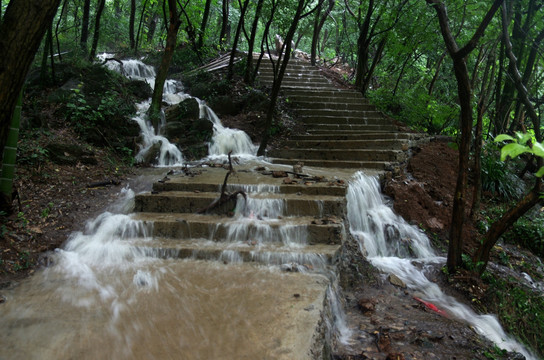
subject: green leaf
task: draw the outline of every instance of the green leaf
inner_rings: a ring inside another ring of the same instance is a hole
[[[535,175],[535,176],[540,177],[544,176],[544,166],[542,166],[539,170]]]
[[[527,152],[532,154],[532,150],[526,146],[515,143],[511,143],[506,145],[501,149],[501,161],[504,161],[509,155],[512,159],[522,154]]]
[[[500,134],[495,138],[495,142],[499,142],[508,140],[513,141],[516,139],[511,136],[506,134]]]
[[[516,132],[515,134],[517,139],[520,144],[524,145],[528,142],[527,141],[532,139],[532,135],[528,133],[526,133]]]
[[[544,157],[544,144],[536,142],[533,146],[533,148],[532,149],[534,154],[541,157]]]

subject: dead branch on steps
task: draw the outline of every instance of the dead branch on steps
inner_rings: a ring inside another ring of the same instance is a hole
[[[243,196],[247,202],[247,195],[244,191],[240,190],[230,194],[227,193],[226,190],[228,179],[231,174],[235,172],[235,171],[232,165],[231,155],[232,151],[228,153],[229,166],[229,170],[226,175],[222,184],[220,197],[212,202],[205,208],[198,210],[197,213],[200,214],[207,213],[214,209],[219,207],[228,202],[232,200],[236,200],[239,194]]]

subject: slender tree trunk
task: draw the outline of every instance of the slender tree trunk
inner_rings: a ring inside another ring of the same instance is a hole
[[[15,106],[33,59],[42,39],[58,8],[60,0],[11,0],[0,25],[0,74],[0,119],[0,152],[3,153]]]
[[[136,43],[134,33],[135,25],[136,5],[136,0],[131,0],[130,18],[129,21],[129,33],[130,49],[134,51],[136,50]]]
[[[212,0],[206,0],[205,6],[204,10],[198,39],[197,46],[199,49],[203,47],[204,42],[204,38],[206,33],[207,25],[209,17],[211,5]]]
[[[148,114],[156,131],[158,132],[161,104],[162,103],[163,89],[174,52],[176,44],[176,40],[181,21],[178,14],[176,0],[168,0],[169,17],[169,21],[166,41],[166,45],[161,62],[157,72],[151,103]]]
[[[230,23],[229,18],[230,0],[222,0],[222,22],[220,35],[219,44],[222,49],[225,49],[226,45],[230,43]]]
[[[62,58],[60,44],[59,38],[58,36],[60,23],[63,21],[66,23],[66,7],[69,0],[64,0],[63,3],[60,16],[55,28],[55,35],[59,60],[61,62],[62,62]]]
[[[537,177],[535,185],[531,191],[520,201],[515,206],[509,210],[497,221],[493,223],[487,232],[481,244],[476,251],[473,257],[473,262],[480,265],[478,269],[481,275],[485,270],[490,257],[490,252],[500,237],[505,232],[522,216],[540,201],[541,186],[542,180]]]
[[[360,25],[358,41],[357,42],[357,65],[356,70],[355,85],[358,90],[362,90],[362,85],[364,77],[368,69],[368,56],[370,41],[369,34],[371,18],[374,10],[374,0],[369,0],[367,11],[365,18],[362,25]]]
[[[46,87],[48,85],[49,81],[47,62],[49,53],[50,43],[52,38],[51,33],[52,30],[50,26],[45,37],[45,42],[44,44],[41,64],[40,73],[40,79],[41,85],[42,87]]]
[[[270,127],[271,127],[276,104],[282,82],[290,56],[287,55],[291,53],[291,44],[299,21],[305,6],[305,0],[299,0],[296,12],[284,42],[284,46],[286,46],[285,55],[281,64],[278,64],[280,67],[277,77],[275,75],[270,98],[270,104],[260,145],[257,154],[259,156],[263,156],[270,137]],[[278,63],[281,59],[281,52],[278,57]]]
[[[262,5],[263,7],[264,0],[258,0],[257,7],[256,7],[254,19],[252,25],[249,43],[248,53],[246,67],[243,81],[252,86],[254,78],[251,76],[253,69],[253,58],[254,44],[257,32],[258,25],[262,10]]]
[[[428,95],[431,96],[434,90],[434,87],[439,76],[440,71],[442,63],[445,58],[447,54],[447,52],[444,52],[439,59],[436,66],[436,69],[428,89]]]
[[[437,14],[442,35],[449,54],[453,61],[454,71],[457,82],[459,101],[461,108],[460,120],[461,140],[459,147],[459,159],[458,174],[454,198],[447,262],[447,268],[452,274],[462,262],[463,240],[463,227],[465,219],[466,189],[468,174],[468,164],[473,117],[472,119],[471,91],[469,74],[465,59],[473,51],[503,0],[495,0],[494,2],[471,39],[463,48],[459,49],[450,29],[448,16],[444,4],[439,0],[426,0],[427,3],[433,6]]]
[[[377,64],[381,61],[383,52],[387,41],[387,36],[384,36],[380,41],[372,62],[371,66],[366,75],[362,84],[361,89],[363,96],[365,96],[370,86],[371,80],[375,70]]]
[[[95,21],[95,27],[92,46],[91,49],[89,56],[89,61],[93,61],[96,55],[97,48],[100,34],[100,21],[105,5],[105,0],[98,0],[96,16]]]
[[[6,145],[3,152],[2,161],[2,166],[0,174],[0,211],[4,211],[9,214],[12,213],[12,205],[13,179],[15,178],[15,174],[17,151],[17,147],[19,136],[19,131],[23,96],[23,92],[21,91],[16,103],[8,134]]]
[[[473,191],[471,211],[471,220],[476,221],[480,209],[482,180],[481,175],[481,157],[483,142],[483,120],[484,114],[487,109],[486,104],[493,84],[493,80],[487,80],[493,77],[489,75],[490,69],[494,69],[494,65],[496,58],[495,45],[488,54],[487,63],[481,83],[481,87],[480,94],[477,106],[477,118],[475,134],[474,148]]]
[[[319,7],[316,13],[316,19],[312,38],[311,51],[311,64],[315,66],[316,64],[316,55],[317,49],[320,33],[325,23],[327,18],[331,12],[335,4],[335,0],[329,0],[328,7],[320,18],[321,13],[321,9],[322,5],[319,2]]]
[[[144,16],[146,9],[146,5],[147,7],[148,0],[145,0],[142,7],[139,23],[136,39],[134,52],[135,51],[136,53],[139,45],[142,27]]]
[[[250,0],[246,0],[243,4],[239,2],[241,10],[240,19],[239,19],[234,39],[231,53],[227,70],[227,79],[230,80],[232,79],[234,68],[234,61],[236,54],[238,43],[240,36],[241,30],[243,26],[244,22],[244,18],[249,4]]]
[[[84,2],[83,11],[82,24],[81,31],[80,46],[84,56],[87,52],[87,48],[88,34],[89,26],[90,10],[91,0],[85,0]]]

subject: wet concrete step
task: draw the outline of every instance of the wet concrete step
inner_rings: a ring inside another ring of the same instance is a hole
[[[336,101],[322,102],[307,100],[303,101],[292,101],[293,105],[295,109],[334,110],[362,111],[373,112],[371,113],[381,114],[374,105],[362,101],[355,103],[347,103],[341,100]]]
[[[374,113],[374,115],[369,115],[362,117],[346,117],[324,116],[308,116],[300,117],[300,120],[306,124],[310,125],[313,124],[350,124],[367,125],[388,124],[393,124],[392,121],[386,118],[379,113]],[[372,111],[367,113],[372,114]]]
[[[240,194],[238,201],[242,207],[246,204],[245,212],[253,212],[260,215],[269,217],[286,216],[316,216],[321,217],[327,215],[343,216],[345,204],[345,197],[320,195],[288,194],[265,193],[261,194],[255,193],[248,195],[247,203]],[[145,193],[136,195],[134,211],[139,212],[161,212],[184,213],[195,213],[201,209],[205,208],[218,198],[220,194],[213,192],[198,192],[169,191],[157,194]],[[268,208],[272,213],[263,214],[262,211],[263,206]],[[236,207],[236,203],[234,200],[231,205],[232,208]]]
[[[269,153],[270,156],[279,158],[296,159],[312,159],[352,161],[383,161],[388,162],[403,161],[405,156],[404,152],[399,150],[367,149],[323,149],[308,148],[304,149],[280,149]]]
[[[325,140],[321,139],[307,140],[290,140],[285,143],[285,146],[292,148],[315,148],[338,149],[381,149],[402,150],[406,150],[409,145],[409,140],[402,141],[397,139],[361,140],[344,140],[332,139],[329,138]]]
[[[363,99],[362,94],[355,90],[350,90],[334,88],[324,90],[322,89],[307,88],[305,89],[293,89],[287,88],[282,90],[284,96],[293,97],[291,96],[312,97],[318,97],[316,98],[325,97],[331,99],[343,99],[341,98],[350,99]]]
[[[300,183],[296,184],[283,184],[283,178],[275,178],[271,175],[266,175],[260,172],[250,170],[246,172],[238,171],[229,178],[227,187],[227,191],[231,193],[238,190],[242,190],[251,195],[271,193],[280,194],[292,194],[334,196],[344,196],[346,193],[346,186],[338,186],[338,184],[328,181],[318,182],[310,182],[299,179]],[[153,183],[153,190],[161,192],[168,191],[209,192],[219,193],[227,171],[221,168],[209,168],[200,170],[201,174],[195,177],[179,175],[175,175],[169,176],[167,181],[157,182]],[[272,168],[268,171],[277,170],[279,171],[286,170],[292,171],[292,169],[277,167],[277,169]],[[330,180],[329,173],[323,175]]]
[[[343,94],[339,92],[335,92],[331,94],[338,94],[336,95],[323,96],[317,95],[294,95],[296,94],[288,95],[284,95],[287,99],[288,103],[300,104],[307,103],[315,104],[316,103],[328,105],[336,104],[340,103],[345,104],[370,104],[369,100],[360,96],[347,96],[349,97],[341,96]]]
[[[223,241],[251,242],[257,239],[264,239],[268,242],[274,243],[284,243],[298,238],[301,244],[341,244],[344,229],[342,222],[333,218],[317,219],[313,217],[289,217],[282,219],[268,221],[245,218],[231,218],[219,215],[203,215],[184,213],[135,213],[134,219],[143,221],[144,225],[152,228],[152,236],[156,238],[187,238]]]
[[[312,141],[321,140],[388,140],[413,140],[417,139],[419,134],[406,133],[398,132],[372,132],[358,133],[346,132],[342,133],[338,132],[333,136],[330,134],[315,134],[301,135],[291,136],[289,141],[306,140]]]
[[[255,262],[270,265],[288,265],[293,266],[287,269],[293,271],[297,271],[297,265],[307,270],[323,269],[334,264],[339,256],[341,245],[330,245],[320,244],[304,246],[264,243],[257,243],[253,241],[229,243],[197,240],[192,239],[186,240],[156,238],[150,241],[141,240],[130,244],[147,256],[161,258],[204,260],[219,261],[225,263]]]
[[[367,112],[370,111],[374,112],[376,108],[372,105],[366,105],[362,104],[353,109],[329,109],[321,108],[323,109],[315,108],[296,108],[296,112],[302,117],[364,117]]]
[[[293,165],[303,161],[306,166],[340,169],[365,169],[365,173],[371,172],[380,175],[387,167],[391,165],[391,162],[385,161],[352,161],[332,160],[310,159],[299,159],[293,158],[289,159],[283,158],[273,158],[269,160],[274,164]]]
[[[308,125],[308,132],[313,133],[326,133],[330,132],[331,134],[335,131],[340,131],[344,132],[349,131],[357,131],[362,132],[367,131],[371,132],[386,131],[397,132],[397,127],[392,124],[372,124],[368,125],[356,124],[340,124],[322,123],[317,124],[312,124]]]

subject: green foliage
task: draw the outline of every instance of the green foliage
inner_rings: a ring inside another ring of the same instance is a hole
[[[43,218],[47,218],[49,215],[54,205],[54,203],[53,202],[49,202],[45,208],[42,211],[40,215]]]
[[[505,134],[501,134],[496,137],[495,142],[512,141],[501,148],[501,161],[504,161],[508,158],[515,158],[523,154],[533,154],[544,159],[544,142],[540,143],[535,141],[531,134],[516,132],[514,137]],[[540,177],[544,176],[544,165],[537,172],[534,176]]]
[[[538,256],[544,257],[544,213],[540,213],[539,215],[533,218],[528,217],[524,217],[520,219],[513,225],[511,230],[504,234],[503,237],[506,241],[517,244],[529,249]]]
[[[378,108],[393,117],[405,123],[416,130],[432,134],[455,135],[457,132],[457,120],[459,116],[459,109],[457,105],[442,104],[430,96],[421,88],[414,87],[414,91],[407,91],[393,95],[389,89],[383,87],[376,90],[369,92],[368,96]]]
[[[485,145],[482,153],[481,166],[481,172],[482,190],[485,192],[489,192],[504,199],[509,200],[519,197],[523,192],[523,183],[513,172],[512,164],[500,161],[498,155],[499,149],[492,142]]]
[[[521,286],[517,280],[511,278],[505,279],[485,272],[481,278],[489,285],[486,297],[487,297],[488,310],[497,314],[499,319],[506,331],[517,337],[524,343],[536,350],[540,355],[544,355],[544,342],[541,341],[544,330],[544,297]]]

